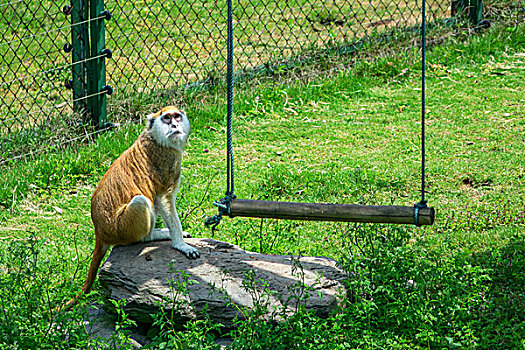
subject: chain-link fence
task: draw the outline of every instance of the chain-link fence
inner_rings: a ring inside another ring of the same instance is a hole
[[[184,84],[197,81],[209,81],[225,74],[226,38],[226,1],[165,2],[159,1],[140,6],[134,2],[123,2],[107,1],[106,6],[114,15],[112,21],[107,23],[107,47],[115,47],[112,61],[107,67],[110,84],[120,89],[130,89],[138,92],[155,90],[174,84]],[[243,0],[235,2],[233,10],[236,66],[235,70],[245,70],[271,62],[282,61],[305,52],[351,42],[379,30],[414,26],[421,18],[419,6],[413,1],[376,1],[366,2],[351,0],[320,1],[306,0],[287,1],[265,0]],[[442,19],[447,16],[448,0],[433,0],[430,18]]]
[[[44,140],[48,145],[63,139],[60,135],[73,135],[72,131],[87,125],[93,96],[107,93],[111,88],[115,93],[106,99],[109,107],[120,98],[129,98],[195,83],[211,83],[225,76],[227,1],[148,0],[144,1],[92,0],[76,0],[61,4],[56,1],[0,0],[0,88],[2,99],[0,106],[0,162],[42,146]],[[417,27],[421,19],[420,3],[413,0],[335,0],[325,1],[303,0],[242,0],[233,2],[235,71],[256,69],[284,64],[300,57],[331,48],[349,48],[367,38],[384,34],[394,35]],[[450,0],[427,0],[428,23],[437,23],[450,16]],[[83,89],[94,80],[101,80],[110,87],[104,90]],[[102,77],[93,78],[89,71],[105,68],[90,63],[103,60],[106,71]],[[88,8],[93,1],[109,12],[100,11],[88,13]],[[101,44],[111,52],[89,52]],[[94,42],[93,35],[103,34],[102,41]],[[100,31],[92,26],[94,22],[105,25]]]

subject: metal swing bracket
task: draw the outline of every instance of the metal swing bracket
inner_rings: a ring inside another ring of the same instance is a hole
[[[428,208],[427,203],[427,201],[423,200],[414,205],[414,223],[417,227],[421,227],[423,225],[420,221],[420,215],[421,209],[423,209]],[[431,224],[433,223],[434,219],[434,214],[432,210],[432,217]]]

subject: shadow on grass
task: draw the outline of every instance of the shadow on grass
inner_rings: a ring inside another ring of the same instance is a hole
[[[432,348],[522,348],[525,336],[525,235],[516,235],[510,239],[509,243],[497,249],[476,253],[467,253],[460,250],[443,253],[426,250],[422,245],[387,245],[379,245],[356,256],[350,257],[345,263],[346,269],[354,273],[348,281],[349,296],[343,312],[346,321],[356,329],[355,336],[367,335],[375,339],[388,338]]]
[[[510,239],[509,243],[498,249],[472,254],[465,262],[480,267],[486,275],[484,284],[485,290],[479,297],[476,303],[472,305],[472,317],[480,323],[480,332],[479,336],[489,347],[514,348],[524,347],[525,337],[525,235],[516,235]]]

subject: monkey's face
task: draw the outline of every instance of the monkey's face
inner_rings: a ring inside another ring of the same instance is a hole
[[[184,111],[172,106],[162,108],[162,110],[156,113],[148,115],[149,129],[148,131],[159,144],[166,147],[172,147],[182,152],[183,149],[186,144],[190,131],[190,123]]]

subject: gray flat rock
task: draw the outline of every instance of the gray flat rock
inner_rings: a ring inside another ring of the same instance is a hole
[[[204,238],[189,238],[184,241],[200,250],[201,258],[192,261],[172,248],[170,241],[161,241],[114,247],[110,255],[101,268],[99,275],[100,280],[107,297],[116,300],[126,299],[127,303],[124,309],[134,320],[148,323],[152,322],[151,314],[156,314],[161,306],[167,311],[174,312],[174,317],[182,323],[188,320],[197,318],[204,309],[213,321],[221,323],[228,328],[233,326],[233,320],[237,317],[241,318],[258,303],[266,305],[267,311],[263,317],[270,317],[274,310],[282,310],[291,315],[296,309],[299,298],[305,307],[324,317],[338,304],[338,297],[344,293],[343,281],[347,277],[334,260],[321,257],[298,257],[275,255],[269,255],[247,252],[232,244]],[[178,293],[169,287],[169,280],[181,283],[187,282],[186,293]]]

